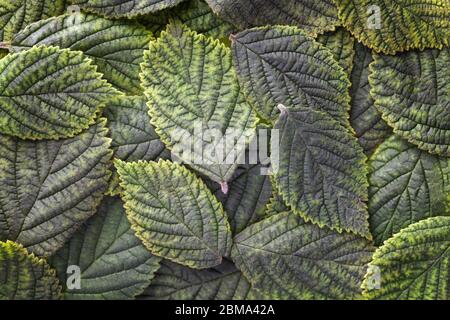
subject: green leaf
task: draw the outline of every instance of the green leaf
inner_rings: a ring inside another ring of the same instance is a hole
[[[238,161],[223,160],[211,155],[225,144],[214,140],[219,136],[224,135],[226,141],[229,132],[237,137],[249,140],[255,134],[256,116],[240,91],[235,72],[232,66],[230,49],[218,41],[206,36],[197,34],[179,23],[172,23],[156,42],[151,43],[150,50],[145,52],[144,61],[141,74],[153,124],[162,140],[175,156],[218,183],[224,183],[232,177]],[[237,156],[243,155],[246,146],[238,144],[234,149]],[[207,129],[212,131],[213,141],[201,136]],[[186,148],[193,149],[191,154],[187,154],[181,149]],[[230,153],[223,151],[224,156],[231,157]],[[198,152],[198,148],[193,145],[200,145],[202,150]]]
[[[450,157],[450,114],[449,110],[450,98],[450,47],[442,50],[433,49],[422,51],[413,51],[397,56],[389,56],[375,55],[374,62],[370,65],[371,73],[369,77],[369,81],[371,88],[371,94],[375,100],[375,105],[382,113],[383,118],[390,126],[394,128],[394,132],[426,151]]]
[[[127,20],[109,20],[93,15],[79,13],[56,17],[34,23],[15,35],[12,40],[12,50],[18,50],[38,45],[57,46],[74,50],[82,51],[87,57],[91,58],[93,63],[98,66],[98,71],[104,74],[104,78],[117,88],[127,93],[138,94],[142,92],[139,75],[140,69],[140,64],[143,60],[143,53],[152,38],[152,33],[146,30],[143,26]]]
[[[335,26],[339,23],[337,15],[337,9],[333,1],[329,0],[226,0],[205,0],[215,12],[224,19],[232,23],[241,29],[257,26],[276,25],[295,25],[301,27],[309,34],[313,36],[327,31],[334,30]]]
[[[283,104],[293,109],[305,107],[326,112],[348,127],[348,113],[350,99],[348,91],[350,86],[348,78],[343,70],[334,59],[330,51],[307,36],[299,28],[287,26],[277,26],[251,29],[241,32],[232,38],[233,48],[233,61],[237,70],[240,83],[249,100],[263,119],[275,121],[278,116],[277,104]]]
[[[266,294],[271,299],[341,299],[358,298],[360,294],[360,286],[366,269],[365,265],[370,261],[373,249],[370,243],[365,239],[349,233],[338,233],[306,222],[294,212],[284,212],[270,217],[249,227],[235,237],[232,253],[232,257],[238,267],[255,288]]]
[[[450,215],[450,158],[440,158],[419,149],[394,135],[380,146],[370,160],[369,191],[369,209],[371,230],[377,244],[381,244],[395,233],[411,224],[428,217],[439,215]]]
[[[60,248],[73,234],[85,220],[95,213],[97,207],[103,196],[110,174],[110,161],[112,154],[110,148],[110,139],[106,137],[107,133],[103,120],[79,135],[69,139],[61,140],[26,141],[4,135],[0,137],[0,240],[13,240],[23,245],[30,251],[43,256],[49,256]]]
[[[450,30],[450,4],[448,0],[426,0],[420,1],[396,0],[334,0],[339,10],[339,17],[343,24],[360,42],[378,52],[393,54],[411,49],[440,48],[449,44]]]
[[[321,226],[326,226],[339,231],[347,231],[356,233],[370,239],[367,208],[364,202],[367,198],[366,158],[356,140],[344,127],[323,113],[312,110],[305,109],[296,111],[284,110],[274,128],[280,130],[279,163],[274,162],[275,179],[278,190],[287,204],[305,219]]]
[[[95,66],[91,65],[91,61],[85,58],[82,53],[54,47],[39,46],[17,53],[8,55],[0,61],[0,76],[2,80],[0,84],[0,133],[11,135],[24,139],[55,139],[74,136],[93,123],[100,108],[106,100],[118,94],[106,81],[101,79],[101,74],[96,72]]]
[[[373,98],[370,94],[369,75],[369,64],[373,61],[371,53],[369,49],[358,43],[355,43],[355,56],[353,64],[354,66],[351,75],[351,81],[352,85],[350,90],[351,100],[350,122],[355,131],[359,143],[363,148],[366,155],[370,155],[375,151],[376,147],[392,134],[390,127],[381,119],[381,114],[375,107]]]
[[[61,293],[62,289],[56,276],[55,270],[51,269],[45,260],[37,258],[33,254],[29,254],[20,244],[9,241],[4,242],[0,242],[0,300],[38,300],[59,299],[63,296]]]
[[[135,235],[127,219],[121,199],[109,198],[104,199],[97,212],[50,260],[50,264],[54,266],[62,283],[67,283],[67,271],[69,266],[78,266],[80,270],[80,287],[73,289],[66,288],[64,299],[132,299],[143,292],[150,283],[159,267],[160,259],[150,254]]]
[[[174,6],[185,0],[70,0],[72,4],[80,6],[83,10],[100,14],[109,18],[125,17],[130,18],[162,10],[166,8]]]
[[[0,0],[0,41],[10,41],[13,35],[29,24],[36,21],[63,14],[66,10],[66,4],[67,0]]]
[[[277,191],[278,190],[273,190],[272,195],[269,201],[266,206],[265,215],[266,217],[280,213],[287,211],[291,211],[291,210],[285,203],[282,197]]]
[[[370,299],[428,300],[449,300],[450,285],[449,281],[450,259],[450,217],[433,217],[416,223],[402,230],[384,243],[375,253],[369,268],[378,271],[379,280],[381,280],[379,289],[373,288],[374,272],[370,273],[366,278],[363,285],[366,289],[365,296]]]
[[[212,267],[222,263],[222,256],[228,256],[231,245],[231,231],[221,204],[212,194],[202,181],[184,167],[178,164],[163,160],[157,162],[144,162],[126,163],[116,159],[116,165],[124,191],[122,195],[129,220],[138,237],[151,252],[156,255],[190,267],[199,269]]]
[[[250,284],[236,267],[225,259],[219,266],[213,268],[202,270],[195,270],[167,261],[163,261],[160,268],[151,284],[140,298],[152,300],[228,300],[245,300],[255,298],[261,299],[261,295],[256,292],[252,289]]]

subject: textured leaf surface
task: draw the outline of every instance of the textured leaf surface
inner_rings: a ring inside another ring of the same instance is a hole
[[[222,256],[228,256],[231,246],[231,234],[229,225],[221,204],[217,200],[202,181],[184,167],[178,164],[163,160],[157,162],[144,162],[126,163],[119,160],[116,164],[124,191],[122,195],[129,220],[138,237],[142,240],[145,246],[154,254],[184,265],[197,269],[212,267],[221,263]]]
[[[351,81],[352,85],[350,90],[351,100],[350,122],[354,130],[360,144],[367,155],[372,154],[378,145],[391,135],[391,128],[381,119],[381,114],[375,107],[373,98],[370,94],[369,75],[369,64],[373,61],[371,51],[359,43],[355,43],[355,54],[351,76]]]
[[[400,138],[393,136],[381,145],[370,160],[369,193],[369,202],[370,226],[376,243],[380,244],[405,227],[420,220],[437,215],[450,215],[450,159],[437,157],[419,149]]]
[[[280,130],[279,165],[274,167],[274,177],[280,193],[287,204],[296,212],[307,220],[322,226],[324,225],[339,231],[343,230],[353,232],[370,238],[367,209],[364,202],[367,198],[366,158],[354,137],[343,127],[323,113],[311,110],[305,109],[301,111],[289,111],[282,114],[274,127]]]
[[[100,14],[110,18],[121,17],[129,17],[129,18],[154,12],[176,5],[185,0],[70,0],[73,4],[78,5],[84,10]]]
[[[339,16],[345,27],[349,29],[360,42],[378,52],[393,54],[411,49],[440,48],[449,44],[450,32],[450,0],[425,0],[421,1],[401,0],[334,0],[339,10]]]
[[[97,212],[71,239],[68,243],[53,256],[50,262],[55,268],[62,283],[66,283],[68,266],[75,265],[80,267],[80,289],[66,289],[65,299],[131,299],[142,293],[149,284],[159,266],[160,258],[151,255],[135,235],[126,216],[121,199],[108,197],[104,199]]]
[[[313,35],[334,29],[339,22],[337,15],[337,9],[333,1],[327,0],[205,0],[216,13],[224,19],[243,29],[256,26],[275,25],[295,25],[304,29],[308,34]]]
[[[397,56],[388,56],[376,55],[370,67],[371,71],[369,78],[371,93],[375,100],[375,105],[382,113],[383,118],[394,128],[394,132],[404,137],[420,148],[430,152],[450,156],[450,67],[450,47],[442,50],[431,49],[423,51],[413,51]]]
[[[96,72],[96,68],[81,53],[55,47],[39,46],[19,53],[11,54],[0,60],[0,76],[2,80],[0,84],[0,133],[16,136],[23,139],[51,139],[69,137],[79,133],[93,123],[95,117],[105,100],[118,94],[106,81],[101,79],[101,74]]]
[[[330,51],[307,36],[299,28],[286,26],[276,26],[251,29],[240,33],[233,37],[233,61],[236,67],[241,85],[249,100],[260,116],[267,120],[275,120],[278,115],[277,105],[281,103],[293,109],[300,107],[305,107],[326,112],[347,126],[348,111],[350,98],[348,93],[349,82],[345,73],[334,59]]]
[[[140,298],[146,299],[193,300],[244,300],[254,298],[263,298],[252,289],[250,284],[242,274],[232,263],[225,261],[217,267],[203,270],[194,270],[168,261],[164,261],[151,284]]]
[[[4,242],[0,242],[0,300],[23,300],[58,299],[62,296],[61,292],[62,290],[55,272],[43,259],[40,259],[29,253],[19,244],[9,241]]]
[[[380,289],[365,292],[366,297],[371,299],[430,300],[445,300],[449,299],[450,241],[450,217],[433,217],[414,224],[404,229],[385,242],[375,253],[369,268],[379,268],[381,278]],[[366,277],[364,284],[365,288],[369,285],[370,277]]]
[[[35,45],[52,45],[84,52],[85,56],[91,58],[94,64],[98,66],[98,71],[104,74],[104,78],[117,88],[127,93],[138,94],[142,92],[139,75],[140,69],[139,65],[143,60],[143,53],[152,38],[152,34],[140,25],[126,20],[109,20],[93,15],[77,14],[65,15],[34,23],[14,36],[12,42],[12,48],[16,50],[31,47]]]
[[[195,169],[217,182],[226,182],[231,178],[238,163],[225,163],[219,159],[209,155],[216,151],[217,142],[211,141],[196,134],[195,128],[208,129],[216,133],[224,134],[231,131],[237,138],[246,137],[251,138],[255,132],[256,116],[240,91],[235,72],[232,66],[230,50],[223,44],[203,35],[198,35],[179,23],[175,23],[170,25],[157,41],[151,43],[149,51],[145,52],[144,62],[142,66],[143,87],[148,98],[152,122],[161,138],[168,148],[172,150],[175,155]],[[193,150],[194,158],[179,151],[177,137],[180,133],[189,135],[181,141],[185,143],[192,142],[188,147]],[[237,146],[237,155],[242,154],[246,149]],[[193,145],[201,145],[203,153],[195,151],[199,148],[192,148]],[[195,161],[195,157],[200,157],[200,161]],[[221,142],[217,148],[222,147]]]
[[[107,132],[103,120],[76,137],[63,140],[26,141],[6,136],[0,136],[0,240],[10,239],[22,244],[29,250],[39,255],[50,255],[60,248],[67,239],[71,237],[81,224],[94,213],[107,187],[107,183],[110,176],[110,161],[112,154],[110,148],[110,139],[106,137]]]
[[[66,4],[67,0],[0,0],[0,41],[10,41],[13,35],[29,24],[36,21],[59,15],[64,13],[66,9]]]
[[[372,247],[366,239],[347,233],[338,233],[306,222],[293,212],[284,212],[270,217],[249,227],[235,237],[232,256],[237,266],[251,282],[254,288],[266,293],[270,299],[337,299],[356,298],[360,296],[360,287],[365,271],[365,266],[370,260],[373,251]]]

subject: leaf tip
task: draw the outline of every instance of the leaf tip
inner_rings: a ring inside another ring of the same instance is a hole
[[[222,193],[227,194],[229,189],[229,187],[227,183],[228,182],[221,182],[220,184]]]

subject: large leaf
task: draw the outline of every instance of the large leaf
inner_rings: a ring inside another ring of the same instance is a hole
[[[143,292],[150,283],[159,267],[160,259],[150,254],[135,235],[125,214],[121,199],[107,197],[103,201],[94,217],[89,220],[50,260],[50,264],[54,266],[62,283],[66,283],[68,266],[78,266],[80,270],[80,287],[72,289],[66,288],[64,299],[131,299]]]
[[[261,295],[252,290],[250,283],[245,278],[242,274],[232,263],[225,261],[217,267],[203,270],[194,270],[168,261],[164,261],[151,284],[140,298],[145,299],[196,300],[244,300],[254,298],[262,299]]]
[[[450,277],[449,273],[450,267],[450,217],[433,217],[416,223],[402,230],[384,243],[375,253],[369,267],[370,271],[366,277],[364,284],[366,298],[375,299],[446,300],[450,298]],[[373,287],[373,283],[378,280],[379,288]]]
[[[307,36],[299,28],[287,26],[276,26],[251,29],[237,34],[232,38],[233,48],[233,61],[237,69],[240,83],[249,100],[261,117],[268,120],[275,120],[278,115],[277,105],[281,103],[293,109],[300,107],[305,107],[326,112],[343,124],[348,125],[348,113],[350,97],[348,92],[350,84],[346,74],[334,59],[330,51]]]
[[[432,153],[450,156],[450,67],[450,47],[442,50],[431,49],[423,51],[413,51],[397,56],[390,56],[376,55],[373,62],[370,66],[371,72],[369,79],[371,87],[371,94],[375,100],[375,105],[382,113],[383,119],[394,128],[394,132],[404,137],[420,148]]]
[[[369,65],[373,60],[370,50],[359,43],[355,43],[355,54],[351,76],[351,81],[352,85],[350,90],[351,100],[350,122],[355,131],[358,141],[367,155],[371,155],[378,145],[382,143],[385,139],[391,135],[391,129],[381,118],[381,114],[375,107],[373,98],[370,94],[369,75]]]
[[[308,221],[312,221],[320,226],[327,226],[339,231],[345,230],[359,234],[370,239],[367,208],[364,202],[367,198],[366,158],[356,140],[345,128],[325,114],[314,110],[303,109],[296,111],[283,111],[274,128],[280,130],[279,163],[274,162],[275,181],[279,191],[286,203],[296,212]]]
[[[369,211],[371,231],[377,244],[380,244],[402,229],[413,223],[431,216],[442,215],[450,215],[450,158],[440,158],[418,149],[397,136],[393,136],[381,145],[372,157],[370,163]]]
[[[125,17],[129,18],[154,12],[170,7],[172,7],[185,0],[70,0],[72,4],[79,5],[84,10],[100,14],[110,18]]]
[[[129,220],[136,234],[153,254],[193,268],[206,268],[216,266],[222,262],[222,257],[228,255],[231,247],[231,231],[221,204],[212,194],[201,180],[181,165],[167,161],[126,163],[117,159],[116,165],[124,191],[122,195]]]
[[[64,13],[66,9],[66,4],[67,0],[0,0],[0,41],[10,41],[13,35],[29,24],[36,21],[59,15]]]
[[[282,212],[250,226],[235,237],[232,255],[233,259],[255,288],[267,294],[270,299],[341,299],[356,298],[360,296],[360,286],[366,269],[365,265],[370,261],[373,249],[369,242],[365,239],[349,233],[338,233],[306,222],[293,212]]]
[[[10,239],[21,243],[29,250],[39,255],[50,255],[60,248],[66,240],[70,238],[79,226],[94,213],[107,187],[107,183],[110,176],[110,161],[112,154],[110,148],[110,139],[106,137],[107,133],[103,120],[77,136],[69,139],[61,140],[26,141],[7,136],[0,136],[0,240]]]
[[[11,135],[24,139],[53,139],[73,136],[94,123],[94,119],[100,108],[106,100],[118,93],[106,81],[101,79],[101,74],[96,72],[96,67],[79,52],[53,47],[38,46],[18,53],[8,55],[0,61],[0,76],[2,80],[0,84],[0,133]]]
[[[203,35],[199,35],[178,23],[169,24],[167,31],[163,32],[158,40],[150,44],[150,50],[145,52],[144,62],[142,66],[142,77],[146,95],[149,100],[150,114],[154,125],[163,142],[171,149],[176,156],[216,182],[223,183],[229,180],[237,166],[237,161],[224,160],[212,155],[225,145],[224,141],[214,141],[223,134],[226,142],[228,132],[238,138],[244,137],[248,141],[255,133],[256,117],[250,106],[241,93],[231,61],[230,49],[223,44]],[[242,155],[246,146],[238,143],[234,149],[236,155]],[[201,135],[210,130],[212,141]],[[180,148],[189,148],[193,153],[180,152]],[[223,151],[225,157],[231,157],[231,152]],[[200,151],[193,145],[202,147]]]
[[[216,13],[224,19],[243,29],[256,26],[275,25],[295,25],[304,29],[308,34],[313,35],[326,31],[333,30],[338,23],[337,9],[333,1],[329,0],[205,0]]]
[[[35,45],[52,45],[84,52],[87,57],[91,58],[94,64],[98,66],[99,72],[103,73],[106,80],[122,91],[133,94],[138,94],[142,92],[140,85],[139,73],[140,69],[139,65],[143,60],[143,53],[152,38],[152,34],[143,27],[135,23],[124,20],[109,20],[93,15],[78,14],[64,15],[41,21],[32,24],[14,36],[12,40],[12,49],[17,50],[31,47]]]
[[[33,254],[29,254],[21,245],[10,241],[0,242],[0,300],[8,299],[9,300],[59,299],[63,296],[61,293],[62,289],[56,276],[55,270],[51,269],[45,260],[37,258]]]

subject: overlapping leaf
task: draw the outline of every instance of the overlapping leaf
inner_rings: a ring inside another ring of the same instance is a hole
[[[370,271],[364,282],[364,286],[366,289],[365,296],[370,299],[433,300],[445,300],[449,298],[450,279],[449,275],[450,265],[450,217],[433,217],[416,223],[402,230],[384,243],[382,247],[378,248],[369,267]],[[378,288],[373,285],[379,284]]]
[[[110,139],[106,137],[107,131],[104,126],[104,120],[77,136],[69,139],[61,140],[26,141],[4,135],[0,137],[0,240],[13,240],[25,246],[28,250],[40,255],[49,256],[61,247],[66,240],[70,238],[79,226],[94,213],[107,187],[110,174],[110,161],[112,154],[110,148]]]
[[[149,284],[159,266],[160,259],[150,254],[134,234],[128,221],[120,199],[107,197],[103,201],[94,217],[89,220],[51,259],[50,264],[54,266],[62,283],[67,283],[68,271],[68,266],[76,266],[80,268],[80,288],[67,288],[64,295],[65,299],[131,299],[142,293]]]
[[[396,56],[388,56],[376,55],[373,62],[370,66],[371,72],[369,79],[371,87],[371,94],[375,100],[375,105],[382,113],[383,119],[394,128],[394,132],[426,151],[450,157],[450,67],[450,48],[441,50],[431,49],[423,51],[412,51]]]
[[[124,20],[109,20],[93,15],[78,14],[63,15],[34,23],[15,35],[12,40],[12,49],[17,50],[31,47],[35,45],[52,45],[84,52],[87,57],[91,58],[94,64],[98,66],[98,71],[104,74],[104,78],[117,88],[127,93],[136,94],[141,93],[139,73],[140,69],[139,65],[143,60],[143,53],[152,38],[152,34],[143,27],[138,24]]]
[[[178,164],[163,160],[156,162],[143,162],[127,163],[117,160],[116,165],[124,191],[122,195],[130,222],[137,235],[148,249],[154,254],[184,265],[197,269],[212,267],[218,265],[222,262],[222,257],[229,254],[231,243],[231,231],[221,204],[212,194],[202,181],[184,167]]]
[[[0,300],[8,299],[9,300],[22,300],[59,299],[63,296],[61,293],[62,289],[56,276],[56,272],[42,259],[37,258],[33,254],[29,254],[21,245],[10,241],[0,242]]]

